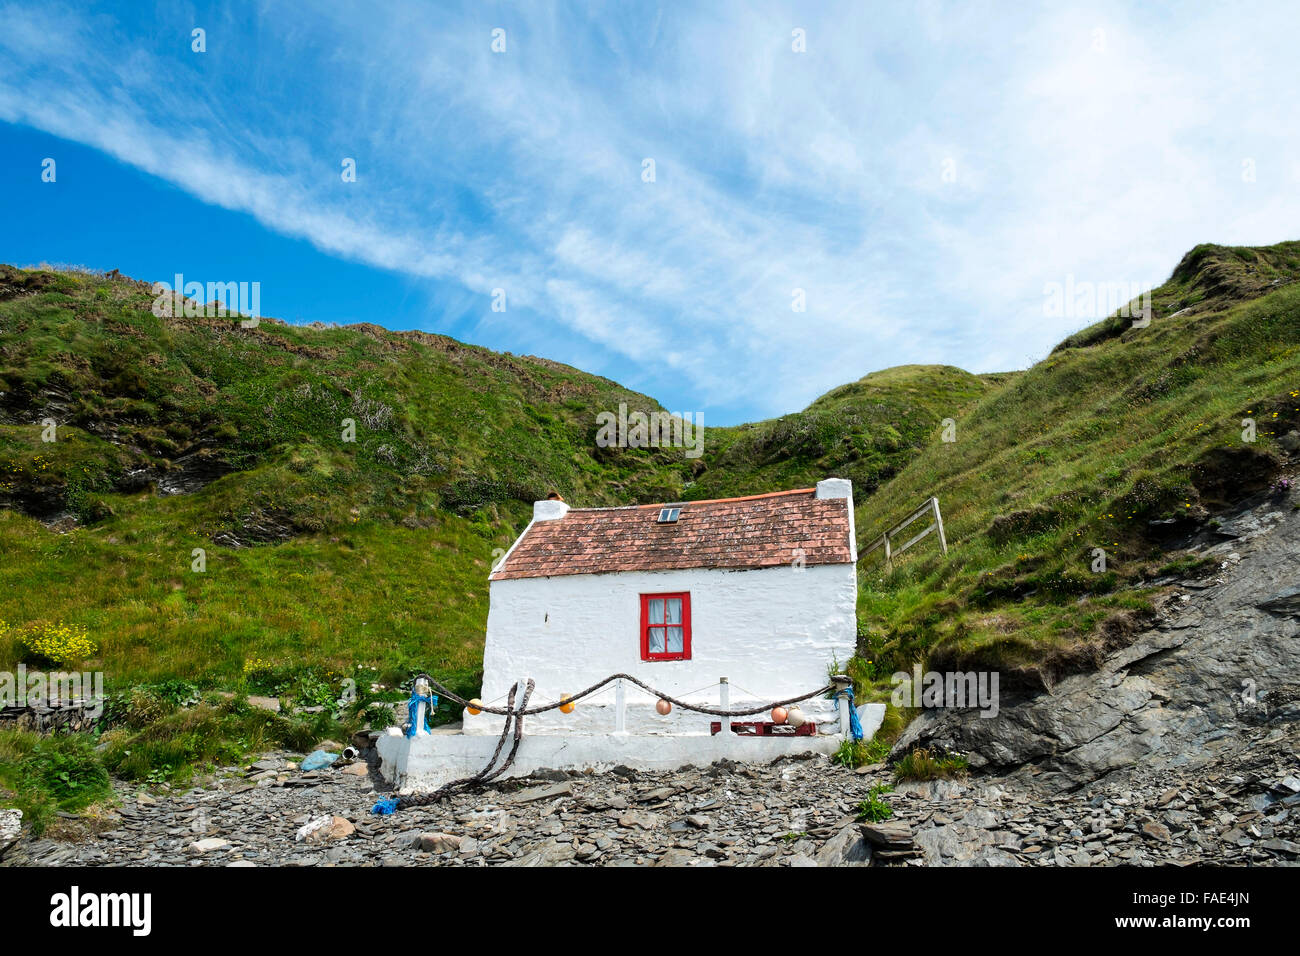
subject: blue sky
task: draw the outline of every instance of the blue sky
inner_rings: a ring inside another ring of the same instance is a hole
[[[981,3],[453,4],[400,3],[80,4],[0,4],[0,262],[85,264],[150,280],[259,281],[262,313],[291,321],[358,322],[437,331],[492,348],[547,356],[611,378],[717,425],[793,412],[832,387],[893,364],[936,361],[983,372],[1025,367],[1091,317],[1045,315],[1046,283],[1159,283],[1195,243],[1264,244],[1300,237],[1300,108],[1294,63],[1300,4]],[[43,159],[56,160],[56,181],[41,182]],[[191,50],[193,29],[205,30],[206,53]],[[356,160],[356,182],[341,179],[344,158]],[[505,30],[505,53],[492,52],[492,30]],[[506,312],[490,309],[496,288],[506,290]],[[802,289],[807,311],[793,312],[794,290]],[[654,182],[643,181],[644,159],[655,160]]]

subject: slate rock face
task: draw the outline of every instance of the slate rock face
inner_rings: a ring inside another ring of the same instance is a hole
[[[896,756],[917,745],[933,745],[967,754],[972,766],[991,772],[1012,773],[1032,763],[1038,783],[1073,789],[1124,768],[1193,766],[1211,760],[1244,727],[1295,719],[1300,683],[1300,513],[1274,499],[1222,522],[1213,536],[1222,540],[1199,547],[1199,553],[1221,563],[1212,581],[1186,582],[1165,600],[1158,623],[1105,661],[1100,671],[1070,676],[1042,695],[1003,698],[998,716],[984,719],[974,711],[930,709],[912,723],[893,749]]]

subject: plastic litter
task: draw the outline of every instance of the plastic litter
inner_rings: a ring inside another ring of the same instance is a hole
[[[339,754],[335,753],[331,753],[321,750],[316,750],[307,756],[301,763],[301,771],[308,772],[323,769],[332,765],[335,761],[339,759]]]

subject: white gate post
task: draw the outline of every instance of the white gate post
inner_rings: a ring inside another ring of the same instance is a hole
[[[842,693],[852,687],[852,680],[846,675],[837,674],[831,678],[837,692],[836,700],[840,727],[840,734],[846,739],[851,739],[851,732],[850,707],[847,694]]]
[[[616,725],[614,733],[621,736],[627,736],[626,723],[626,691],[624,682],[621,678],[616,681],[615,693],[616,697]]]
[[[721,677],[719,682],[720,686],[720,708],[723,710],[730,710],[730,687],[728,677]],[[721,717],[721,733],[725,735],[733,735],[734,731],[731,728],[731,717]]]

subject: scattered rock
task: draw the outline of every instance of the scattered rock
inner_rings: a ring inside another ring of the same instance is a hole
[[[656,867],[676,867],[702,865],[713,865],[709,858],[703,858],[690,850],[679,848],[672,848],[663,854],[655,864]]]
[[[513,795],[512,802],[523,804],[554,799],[564,796],[571,796],[573,792],[572,783],[567,781],[558,784],[530,788],[520,791]]]
[[[507,866],[531,867],[564,865],[573,860],[576,854],[576,849],[569,843],[560,843],[553,840],[545,843],[540,847],[503,864]]]
[[[296,832],[295,839],[300,842],[317,843],[344,839],[355,833],[355,826],[344,817],[324,815],[311,819]]]
[[[1165,826],[1155,821],[1151,821],[1142,825],[1142,833],[1153,839],[1165,843],[1172,843],[1173,839],[1169,829]]]
[[[658,827],[662,821],[660,815],[652,812],[637,810],[628,810],[618,817],[618,826],[626,828],[633,828],[637,827],[649,830]]]
[[[206,838],[190,843],[188,848],[191,853],[200,855],[221,849],[229,845],[229,841],[219,838],[211,837],[213,838]]]
[[[913,837],[910,827],[905,823],[894,821],[888,821],[880,823],[867,823],[861,825],[861,833],[865,840],[872,845],[887,851],[894,850],[905,850],[913,848]]]
[[[422,833],[416,837],[414,845],[422,851],[437,854],[452,852],[459,852],[462,846],[463,840],[460,836],[442,832]]]
[[[0,809],[0,853],[20,837],[23,813],[18,809]]]
[[[861,865],[870,862],[872,853],[870,846],[866,841],[857,825],[848,825],[839,830],[837,834],[825,843],[815,857],[816,863],[821,866]]]
[[[652,803],[665,801],[674,796],[676,791],[668,787],[662,787],[640,794],[635,798],[637,803]]]

